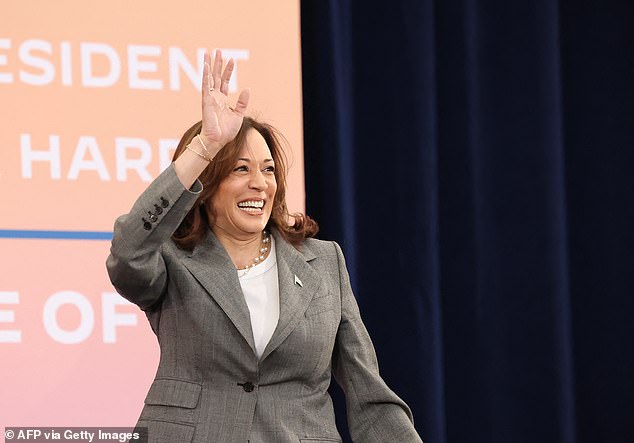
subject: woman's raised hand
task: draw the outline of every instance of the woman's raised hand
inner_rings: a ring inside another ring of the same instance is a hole
[[[240,129],[249,102],[249,90],[242,90],[234,107],[229,104],[228,93],[230,80],[234,66],[234,60],[230,58],[223,71],[223,61],[221,51],[217,49],[212,70],[211,67],[211,55],[206,52],[204,61],[202,93],[202,124],[201,135],[206,145],[213,155],[234,138]]]

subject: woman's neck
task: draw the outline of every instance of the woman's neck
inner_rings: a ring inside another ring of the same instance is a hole
[[[258,256],[262,243],[263,234],[260,232],[240,237],[230,234],[221,228],[214,226],[212,230],[217,238],[224,247],[236,268],[240,269],[253,263],[254,257]]]

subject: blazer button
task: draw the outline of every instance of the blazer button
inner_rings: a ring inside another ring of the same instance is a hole
[[[163,197],[160,198],[161,202],[161,206],[164,208],[167,208],[169,205],[169,201]]]
[[[245,392],[251,392],[254,390],[255,386],[252,382],[246,382],[244,383],[236,383],[240,386],[242,386]]]

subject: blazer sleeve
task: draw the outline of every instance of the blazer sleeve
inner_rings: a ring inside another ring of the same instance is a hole
[[[423,443],[414,427],[412,414],[409,408],[386,384],[380,375],[375,351],[368,333],[362,321],[357,303],[352,291],[344,257],[340,247],[335,243],[339,268],[342,314],[333,354],[333,375],[345,394],[347,408],[348,428],[354,442],[375,443],[395,442],[404,443]]]
[[[189,190],[185,189],[177,176],[173,163],[156,178],[135,202],[129,213],[121,216],[115,221],[112,244],[106,264],[110,280],[115,288],[122,296],[145,310],[160,300],[166,288],[167,282],[166,266],[160,250],[170,238],[190,210],[202,190],[202,184],[197,180]]]

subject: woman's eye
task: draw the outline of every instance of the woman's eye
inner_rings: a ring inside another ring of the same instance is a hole
[[[273,173],[275,172],[275,168],[274,166],[270,166],[266,168],[265,167],[265,172],[269,172]]]
[[[243,172],[248,171],[248,169],[246,165],[241,165],[243,166],[239,166],[234,169],[234,172]]]

